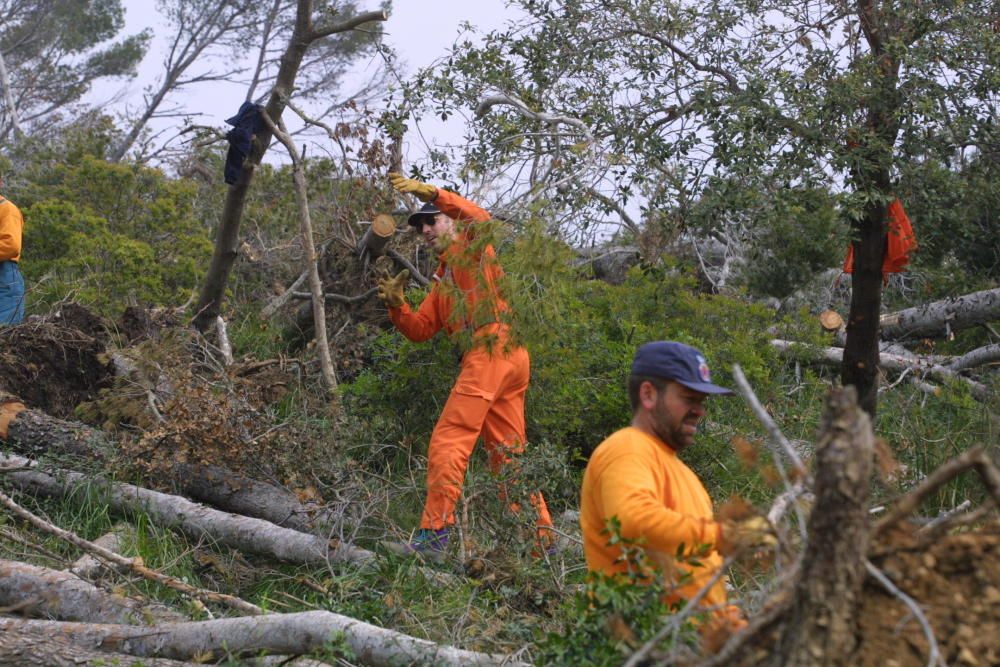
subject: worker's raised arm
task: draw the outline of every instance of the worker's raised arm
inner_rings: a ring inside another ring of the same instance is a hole
[[[389,306],[389,313],[390,319],[399,331],[410,340],[414,342],[422,342],[431,338],[443,327],[444,323],[441,315],[440,298],[436,288],[432,288],[431,292],[427,295],[415,312],[404,300],[399,306]]]
[[[457,194],[443,189],[437,189],[437,195],[433,202],[444,214],[455,220],[477,222],[489,221],[492,217],[486,210]]]

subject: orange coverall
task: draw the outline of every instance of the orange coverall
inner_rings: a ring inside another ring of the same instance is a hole
[[[507,326],[500,321],[500,315],[510,309],[498,294],[497,284],[503,274],[492,245],[486,245],[480,252],[472,249],[476,223],[490,220],[490,213],[454,193],[439,188],[434,204],[444,213],[456,221],[456,237],[441,256],[431,291],[414,312],[407,303],[389,310],[391,322],[414,343],[427,340],[443,328],[451,336],[465,331],[473,333],[473,347],[463,356],[460,372],[431,436],[428,453],[427,496],[420,527],[437,530],[455,523],[454,510],[460,495],[468,462],[477,440],[482,435],[488,454],[490,469],[497,474],[512,455],[522,452],[526,438],[524,407],[530,372],[530,361],[527,349],[507,346]],[[538,526],[552,526],[552,521],[541,493],[531,493],[531,501],[539,515]],[[465,302],[458,307],[455,298],[461,298]]]
[[[642,541],[650,560],[662,567],[667,580],[666,602],[673,603],[693,597],[722,565],[723,559],[715,549],[698,559],[702,566],[696,567],[673,561],[679,546],[683,543],[686,553],[691,553],[701,544],[715,545],[719,541],[720,527],[713,519],[712,501],[696,474],[680,460],[672,448],[657,438],[633,427],[627,427],[614,433],[599,445],[588,462],[581,489],[580,520],[588,569],[610,575],[627,572],[627,566],[617,545],[608,545],[609,535],[603,534],[608,518],[617,517],[622,537]],[[716,608],[720,618],[736,619],[739,611],[726,605],[725,577],[720,577],[701,600],[702,605]],[[689,572],[692,578],[689,583],[675,586],[677,570]]]

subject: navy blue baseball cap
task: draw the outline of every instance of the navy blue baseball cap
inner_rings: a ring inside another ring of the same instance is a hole
[[[681,343],[666,341],[657,341],[644,344],[638,348],[634,357],[631,370],[632,375],[656,377],[675,381],[693,390],[707,394],[734,394],[731,390],[712,384],[710,373],[705,357],[697,349]]]
[[[418,211],[410,215],[407,221],[409,225],[419,229],[424,223],[424,217],[432,217],[441,211],[433,202],[427,202]]]

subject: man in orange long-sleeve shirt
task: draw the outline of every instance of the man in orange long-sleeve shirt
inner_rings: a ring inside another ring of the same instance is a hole
[[[522,452],[526,438],[524,403],[529,382],[530,364],[527,349],[509,344],[504,315],[510,309],[497,290],[503,273],[492,246],[476,238],[477,225],[492,219],[488,212],[457,194],[396,174],[389,174],[394,188],[401,192],[413,194],[427,203],[408,220],[439,255],[439,265],[433,276],[433,287],[415,312],[402,296],[408,273],[380,281],[379,294],[388,307],[391,321],[409,340],[424,342],[443,329],[452,337],[468,336],[469,348],[462,357],[461,370],[431,436],[428,452],[427,495],[418,533],[405,550],[435,557],[445,549],[470,456],[479,437],[483,436],[491,470],[499,474],[512,455]],[[529,496],[538,514],[539,535],[545,540],[552,522],[540,491]]]
[[[582,486],[580,520],[588,569],[611,575],[626,572],[630,566],[619,545],[611,544],[606,528],[609,519],[617,518],[621,535],[642,545],[650,562],[663,568],[668,588],[666,598],[669,604],[690,599],[712,579],[724,562],[720,553],[724,540],[739,546],[772,542],[768,522],[760,517],[725,525],[715,521],[711,499],[696,474],[678,458],[678,453],[692,444],[699,425],[706,413],[704,402],[709,395],[732,394],[730,390],[712,384],[706,360],[698,350],[680,343],[660,341],[641,345],[634,358],[627,388],[633,411],[632,425],[613,434],[598,446],[588,462]],[[719,611],[720,615],[734,617],[737,611],[726,606],[725,578],[720,576],[701,599],[701,603]],[[700,566],[673,561],[682,545],[685,554],[693,556],[706,546],[709,552],[697,558]],[[686,572],[691,576],[679,582],[679,576]]]
[[[25,293],[24,283],[19,268],[23,228],[23,217],[18,207],[0,195],[0,325],[17,324],[23,321]],[[0,175],[0,189],[3,189],[3,179]]]

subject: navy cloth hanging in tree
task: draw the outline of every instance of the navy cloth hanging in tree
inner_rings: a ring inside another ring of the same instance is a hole
[[[226,138],[229,143],[224,172],[225,182],[230,185],[236,183],[242,173],[243,163],[249,153],[254,135],[263,130],[265,126],[262,116],[263,106],[249,102],[244,102],[236,115],[226,120],[226,123],[235,127],[226,134]]]

